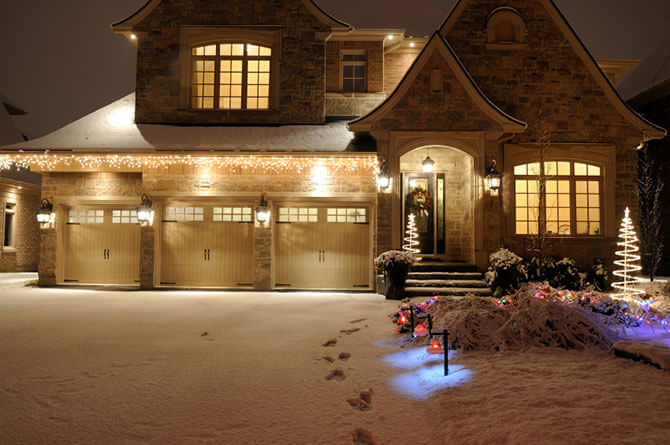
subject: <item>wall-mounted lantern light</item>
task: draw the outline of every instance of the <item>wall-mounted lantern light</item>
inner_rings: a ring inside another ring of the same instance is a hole
[[[493,192],[497,193],[501,186],[502,180],[502,175],[496,168],[496,162],[497,161],[493,160],[488,168],[487,168],[485,180],[487,188]]]
[[[428,173],[429,173],[433,172],[435,161],[431,159],[429,155],[428,155],[421,164],[422,166],[423,172]]]
[[[36,216],[37,220],[41,225],[45,225],[49,223],[54,221],[55,215],[53,212],[53,206],[46,197],[41,200],[41,206],[36,212]]]
[[[136,208],[137,214],[137,218],[140,224],[145,225],[153,223],[154,212],[152,209],[152,202],[146,194],[142,194],[142,203]]]
[[[260,204],[256,208],[256,218],[259,223],[262,224],[270,220],[270,212],[269,207],[264,194],[261,197]]]
[[[386,162],[384,161],[377,176],[377,184],[382,191],[388,190],[391,185],[391,175],[390,171]]]

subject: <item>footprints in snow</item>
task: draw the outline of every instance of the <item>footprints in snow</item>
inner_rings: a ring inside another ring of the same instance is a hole
[[[377,445],[378,443],[376,439],[373,434],[369,431],[365,429],[361,428],[357,428],[351,433],[353,442],[354,445]]]
[[[345,371],[339,368],[334,370],[333,370],[327,375],[323,378],[326,380],[343,381],[346,377],[344,372]]]
[[[346,400],[352,407],[361,411],[367,411],[371,409],[372,405],[372,396],[374,393],[371,387],[366,391],[361,391],[358,398],[353,398]]]

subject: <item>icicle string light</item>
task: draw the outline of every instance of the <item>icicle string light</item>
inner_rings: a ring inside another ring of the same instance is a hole
[[[630,215],[630,209],[626,208],[625,213],[618,236],[620,240],[616,245],[623,249],[614,253],[622,259],[614,260],[614,264],[622,268],[612,272],[614,275],[623,279],[623,281],[611,283],[613,287],[622,291],[613,297],[621,298],[628,301],[635,300],[636,297],[644,295],[645,291],[632,286],[643,281],[638,277],[634,275],[642,269],[639,263],[640,259],[638,241]]]
[[[266,173],[279,174],[284,173],[309,174],[316,165],[324,165],[329,174],[363,172],[367,174],[377,174],[379,167],[376,155],[364,156],[340,156],[332,157],[243,155],[233,156],[212,156],[172,154],[168,155],[136,154],[119,155],[115,154],[53,154],[45,152],[41,154],[31,154],[21,153],[0,155],[0,170],[9,169],[15,166],[24,168],[36,166],[43,171],[52,171],[60,167],[78,166],[83,169],[95,169],[108,168],[113,170],[126,168],[137,169],[164,169],[174,166],[187,166],[206,169],[218,169],[248,173]]]

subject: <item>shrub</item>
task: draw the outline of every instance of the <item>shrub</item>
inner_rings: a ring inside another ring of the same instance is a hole
[[[485,276],[487,283],[491,288],[494,291],[500,288],[503,292],[518,289],[521,282],[527,279],[525,270],[522,258],[507,249],[503,248],[490,255],[490,266]]]

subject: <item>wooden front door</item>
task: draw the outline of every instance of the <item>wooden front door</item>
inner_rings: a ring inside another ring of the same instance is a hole
[[[406,236],[408,214],[414,214],[418,235],[420,253],[426,255],[437,255],[444,254],[446,250],[446,215],[445,202],[446,198],[445,187],[445,173],[403,173],[403,220],[402,224],[403,230],[403,240]],[[428,205],[424,208],[420,208],[419,203],[414,197],[419,191],[428,193]]]
[[[134,210],[129,209],[87,208],[76,208],[69,211],[65,232],[64,267],[63,282],[75,284],[137,284],[139,280],[140,230]]]
[[[250,206],[218,205],[186,205],[184,206],[166,206],[163,222],[161,270],[161,285],[196,287],[253,287],[253,233],[252,210]]]
[[[294,289],[369,289],[371,270],[369,208],[362,206],[313,206],[306,205],[279,205],[275,217],[276,232],[275,259],[275,287]]]

